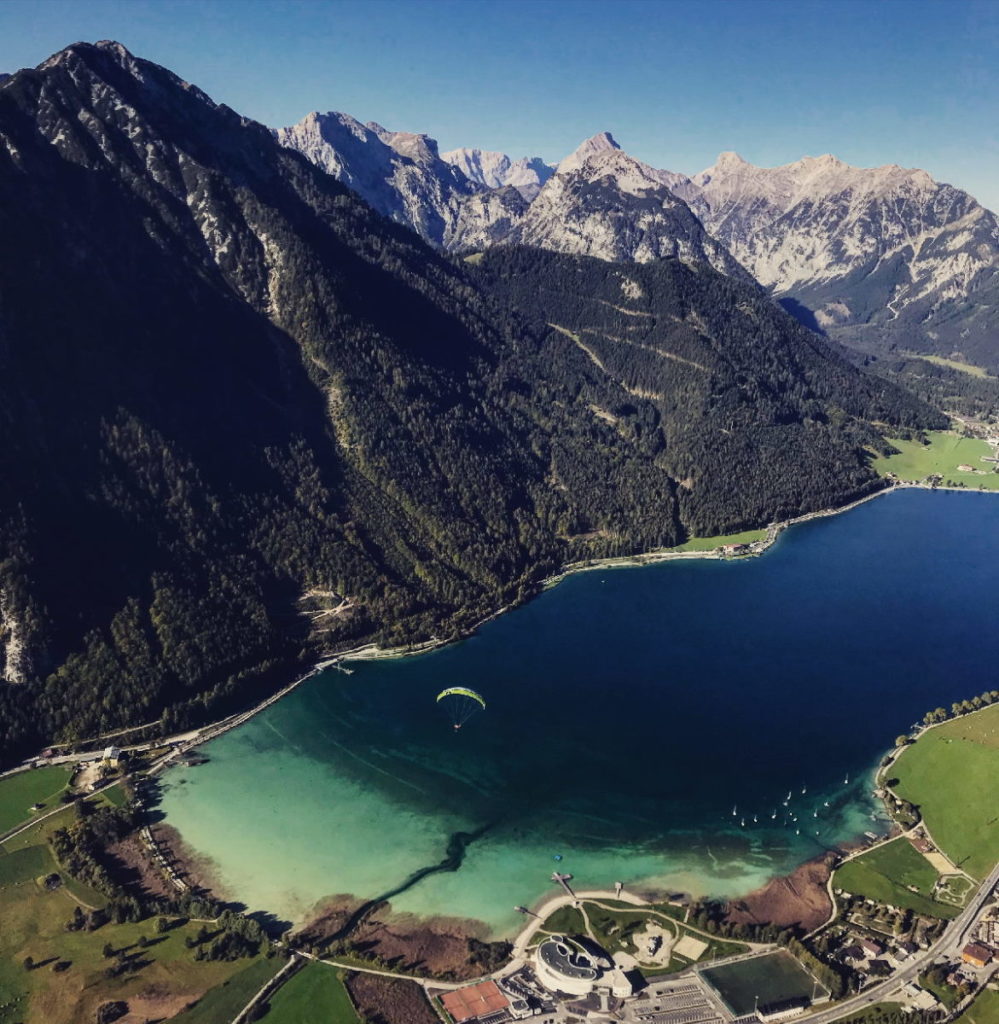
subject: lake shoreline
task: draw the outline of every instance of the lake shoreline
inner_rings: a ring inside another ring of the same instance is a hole
[[[191,746],[205,742],[241,724],[297,687],[300,683],[326,669],[334,667],[348,674],[351,670],[344,662],[402,658],[430,652],[451,644],[432,640],[424,645],[390,649],[381,649],[371,644],[333,655],[314,666],[312,670],[254,709],[220,723],[191,741]],[[716,550],[706,551],[656,551],[641,555],[571,564],[548,581],[549,587],[576,572],[589,571],[595,568],[633,567],[671,560],[717,558],[728,557]],[[749,554],[761,554],[772,547],[785,528],[813,519],[826,518],[854,508],[884,494],[903,489],[950,490],[971,493],[965,488],[920,487],[910,484],[895,484],[881,489],[838,509],[825,509],[770,526],[766,537],[757,542]],[[791,884],[797,887],[795,876],[810,860],[804,857],[795,868],[775,873],[763,888],[773,885],[784,885],[784,879],[792,879]],[[470,633],[510,609],[504,608],[492,614],[475,627]],[[419,927],[420,921],[414,917],[405,926]],[[753,895],[759,887],[751,891],[747,885],[747,897]],[[820,909],[813,904],[813,914]],[[798,874],[798,883],[805,880]]]

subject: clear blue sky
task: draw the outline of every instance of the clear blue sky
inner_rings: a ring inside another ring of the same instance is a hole
[[[256,0],[0,0],[0,71],[33,65],[72,41],[115,38],[138,55],[160,62],[241,112],[275,127],[295,122],[312,109],[345,111],[395,130],[427,131],[445,149],[466,145],[557,160],[597,130],[610,130],[627,151],[656,166],[693,174],[711,163],[719,151],[733,149],[756,164],[771,165],[828,152],[859,166],[887,163],[924,167],[936,177],[966,188],[994,210],[999,204],[999,0],[607,0],[382,0],[331,2]]]

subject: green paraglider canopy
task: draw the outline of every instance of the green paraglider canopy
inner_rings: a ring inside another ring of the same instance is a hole
[[[486,709],[486,703],[483,697],[475,691],[465,687],[451,687],[443,690],[436,698],[436,702],[443,705],[450,713],[453,727],[458,730],[475,712]]]

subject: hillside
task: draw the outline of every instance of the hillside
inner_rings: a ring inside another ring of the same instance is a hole
[[[546,336],[541,372],[571,387],[577,399],[676,482],[680,518],[685,530],[701,536],[720,534],[830,506],[875,489],[863,445],[883,446],[871,422],[899,423],[904,431],[944,419],[905,392],[857,370],[831,347],[772,303],[756,286],[737,281],[702,265],[674,259],[625,266],[542,251],[501,247],[487,251],[475,267],[481,282],[511,311]]]
[[[635,269],[637,287],[612,278],[620,269],[594,260],[512,251],[475,269],[442,256],[254,123],[115,43],[77,44],[0,85],[0,474],[0,749],[6,761],[52,737],[87,736],[165,716],[170,727],[211,718],[270,690],[300,663],[365,640],[387,643],[458,634],[484,615],[519,599],[565,560],[678,543],[690,533],[754,525],[778,515],[846,500],[879,484],[859,448],[878,441],[868,420],[885,421],[893,435],[940,422],[932,410],[850,368],[749,286],[669,260]],[[679,360],[596,337],[592,356],[546,320],[578,335],[593,329],[677,352]],[[549,289],[543,309],[528,284],[534,276]]]

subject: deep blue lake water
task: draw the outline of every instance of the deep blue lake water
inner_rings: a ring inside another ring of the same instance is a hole
[[[584,885],[647,881],[721,895],[737,894],[874,824],[869,773],[894,738],[929,709],[994,687],[999,641],[994,619],[999,583],[999,500],[993,495],[909,490],[884,496],[843,515],[792,528],[760,559],[692,561],[579,573],[460,644],[423,656],[387,662],[354,662],[352,675],[328,671],[207,749],[211,763],[168,775],[163,808],[192,845],[215,860],[219,876],[245,901],[298,921],[325,895],[376,896],[424,865],[439,861],[452,831],[484,828],[457,873],[432,876],[392,902],[400,911],[478,918],[500,932],[514,927],[511,908],[546,893],[551,869],[560,865]],[[435,699],[440,689],[454,684],[476,688],[489,704],[456,734]]]

